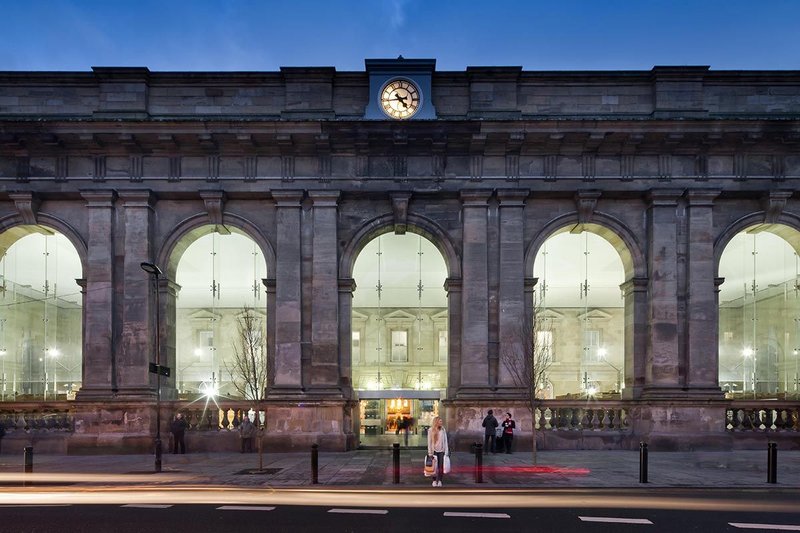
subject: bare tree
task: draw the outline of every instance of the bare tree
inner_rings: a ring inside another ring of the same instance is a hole
[[[552,362],[551,345],[551,331],[547,320],[541,316],[542,308],[535,305],[532,321],[523,321],[518,328],[517,335],[520,343],[511,343],[509,348],[502,353],[502,362],[517,387],[524,391],[527,406],[531,414],[532,426],[532,454],[533,464],[537,463],[536,418],[536,410],[539,406],[544,391],[547,387],[548,372]]]
[[[256,421],[258,440],[259,471],[263,469],[263,425],[260,418],[261,408],[261,403],[265,398],[267,382],[267,358],[264,344],[263,319],[249,307],[245,306],[237,319],[237,334],[233,342],[233,359],[225,362],[227,369],[232,378],[232,384],[239,394],[246,400],[250,401],[256,414]]]

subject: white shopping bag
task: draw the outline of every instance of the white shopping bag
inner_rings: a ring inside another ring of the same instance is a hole
[[[449,455],[445,455],[444,458],[443,469],[443,473],[447,474],[450,472],[451,468],[451,464]]]

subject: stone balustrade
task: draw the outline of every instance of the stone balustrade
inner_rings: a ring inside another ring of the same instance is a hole
[[[44,403],[32,402],[0,403],[0,423],[4,426],[6,433],[12,434],[16,432],[74,432],[74,410],[71,404],[63,402]]]
[[[584,400],[551,400],[540,402],[536,410],[536,430],[541,431],[630,431],[627,408],[623,402],[607,401],[588,403]]]
[[[725,426],[727,431],[735,434],[745,432],[800,432],[800,402],[780,403],[771,401],[732,402],[726,410]]]

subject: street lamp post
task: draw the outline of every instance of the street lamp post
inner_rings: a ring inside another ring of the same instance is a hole
[[[152,263],[142,262],[140,265],[142,269],[153,277],[155,288],[155,340],[154,344],[156,372],[157,382],[156,411],[155,460],[155,472],[161,472],[162,468],[162,445],[160,433],[161,423],[160,409],[161,391],[160,354],[160,316],[159,293],[159,279],[162,273],[158,266]]]

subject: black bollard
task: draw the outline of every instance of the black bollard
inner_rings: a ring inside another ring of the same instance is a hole
[[[768,442],[768,453],[767,476],[767,482],[773,484],[777,483],[777,444],[774,442]]]
[[[318,484],[318,443],[311,444],[311,460],[312,480],[312,484]]]
[[[33,473],[33,446],[25,446],[24,449],[24,473]]]
[[[393,461],[393,484],[400,484],[400,447],[399,443],[393,443],[392,447]]]
[[[482,451],[483,445],[479,443],[474,443],[475,455],[475,483],[482,483],[482,465],[483,455]]]
[[[648,483],[648,451],[647,444],[643,442],[640,442],[640,447],[639,466],[640,470],[639,481],[641,483]]]

